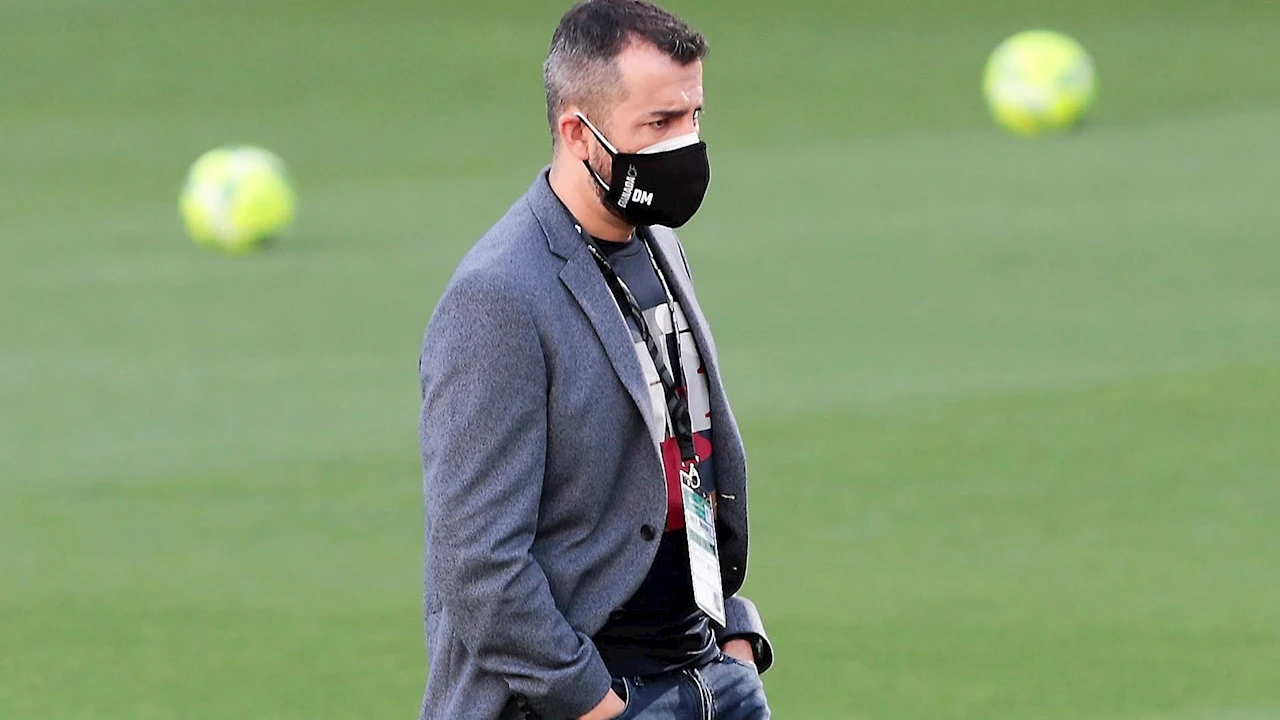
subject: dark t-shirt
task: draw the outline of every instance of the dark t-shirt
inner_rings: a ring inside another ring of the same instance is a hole
[[[662,451],[668,498],[667,522],[656,557],[637,593],[612,615],[594,641],[607,667],[614,677],[655,675],[700,664],[713,658],[717,650],[709,618],[694,602],[678,472],[682,459],[668,424]],[[661,339],[678,384],[687,385],[686,393],[695,431],[695,447],[700,458],[699,471],[705,489],[714,490],[709,408],[705,369],[680,308],[675,312],[681,333],[672,333],[667,297],[643,242],[634,237],[629,243],[599,242],[613,267],[637,299],[653,335]],[[623,312],[635,340],[637,353],[649,381],[655,417],[667,418],[666,400],[649,352],[627,312]],[[685,377],[678,377],[669,358],[681,347],[680,365]]]

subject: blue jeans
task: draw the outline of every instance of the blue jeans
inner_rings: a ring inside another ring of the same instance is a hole
[[[630,677],[614,679],[614,689],[626,704],[626,711],[616,720],[769,720],[770,714],[763,686],[755,667],[722,653],[715,659],[700,667],[653,677]]]

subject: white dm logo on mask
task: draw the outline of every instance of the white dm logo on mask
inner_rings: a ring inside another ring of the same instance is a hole
[[[653,193],[634,188],[637,174],[634,166],[630,166],[623,187],[623,189],[617,202],[619,207],[625,209],[629,202],[636,202],[645,205],[651,206],[653,198]]]

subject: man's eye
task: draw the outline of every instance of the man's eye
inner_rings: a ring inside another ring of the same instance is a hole
[[[666,119],[662,119],[650,123],[650,125],[656,129],[662,130],[666,126],[668,122]]]

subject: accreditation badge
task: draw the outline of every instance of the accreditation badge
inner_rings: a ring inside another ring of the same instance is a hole
[[[691,463],[680,472],[685,524],[694,598],[699,608],[723,627],[726,625],[726,618],[713,508],[709,500],[699,492],[700,481],[695,464]]]

